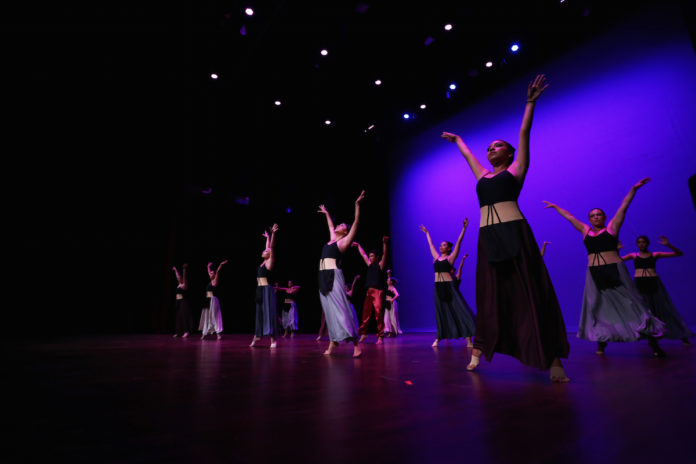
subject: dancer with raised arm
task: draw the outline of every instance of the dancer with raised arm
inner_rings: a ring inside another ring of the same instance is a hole
[[[664,357],[664,353],[658,345],[657,338],[663,333],[664,323],[654,316],[644,302],[618,253],[619,231],[625,219],[626,212],[638,189],[648,182],[650,178],[645,178],[634,184],[622,202],[613,218],[606,225],[606,216],[603,210],[596,208],[589,212],[589,225],[582,222],[571,215],[568,211],[553,203],[544,200],[547,208],[553,208],[573,225],[583,236],[583,241],[588,253],[588,263],[581,315],[577,334],[578,338],[597,342],[597,355],[603,355],[608,342],[630,342],[647,337],[655,357]]]
[[[174,265],[173,269],[178,283],[176,291],[175,333],[173,337],[187,338],[192,331],[193,324],[192,315],[189,302],[188,293],[188,264],[184,263],[182,267],[182,273],[180,273]]]
[[[360,203],[364,198],[365,193],[363,190],[355,202],[354,220],[350,230],[346,224],[342,223],[335,227],[329,213],[324,206],[320,205],[318,212],[325,215],[330,236],[330,240],[323,246],[319,266],[319,281],[320,299],[329,333],[330,343],[324,354],[330,356],[340,341],[352,342],[354,346],[353,357],[359,357],[361,352],[358,342],[358,325],[356,315],[346,295],[344,277],[342,271],[338,265],[338,261],[343,253],[350,247],[355,237],[359,223]]]
[[[269,273],[273,268],[275,260],[274,255],[275,235],[278,230],[278,225],[274,223],[270,230],[270,234],[265,230],[262,235],[266,240],[264,249],[261,255],[263,260],[257,270],[256,307],[256,315],[255,334],[249,346],[254,347],[256,343],[264,336],[270,336],[270,348],[277,348],[276,336],[278,323],[277,316],[277,305],[275,289],[268,282]]]
[[[463,227],[455,245],[448,241],[440,242],[439,251],[435,248],[428,229],[423,225],[418,226],[424,232],[432,255],[435,274],[435,315],[437,332],[432,347],[437,347],[441,340],[464,338],[469,345],[476,328],[475,315],[456,287],[452,273],[453,265],[459,253],[461,244],[468,224],[468,218],[463,221]]]
[[[390,237],[384,236],[382,240],[382,248],[381,259],[378,250],[370,250],[369,255],[356,241],[351,245],[357,247],[360,254],[367,266],[366,279],[365,283],[366,293],[363,305],[361,324],[359,328],[360,336],[359,343],[363,342],[367,336],[368,326],[374,314],[377,328],[377,339],[376,344],[382,344],[384,336],[384,304],[386,285],[386,278],[384,271],[386,265],[387,253],[387,244]]]
[[[219,274],[221,269],[229,260],[223,260],[214,271],[212,268],[213,262],[208,262],[207,269],[210,281],[207,285],[206,290],[207,306],[202,310],[198,329],[202,331],[201,339],[204,339],[206,335],[215,333],[217,339],[221,339],[221,335],[223,328],[221,309],[219,300],[216,294],[219,282]]]
[[[476,300],[477,314],[474,347],[468,370],[477,369],[481,354],[491,361],[495,352],[513,356],[527,365],[550,371],[551,382],[569,382],[560,359],[568,357],[569,347],[565,326],[554,289],[531,229],[517,204],[530,163],[529,143],[535,103],[547,87],[545,76],[539,75],[528,85],[525,109],[519,135],[519,153],[515,160],[515,149],[505,140],[495,140],[488,146],[488,160],[494,170],[485,169],[461,138],[455,134],[443,132],[442,137],[458,146],[477,181],[476,189],[481,209],[476,275]]]
[[[300,285],[295,285],[292,280],[288,280],[288,287],[278,287],[277,290],[284,292],[285,296],[283,302],[281,320],[282,327],[284,330],[283,338],[288,337],[286,336],[294,337],[294,333],[298,330],[298,318],[296,301],[296,296],[300,289]]]
[[[345,292],[351,307],[351,311],[355,312],[352,300],[356,284],[361,275],[356,275],[353,280],[351,285],[345,284]],[[320,327],[316,341],[320,341],[323,336],[328,335],[328,330],[326,324],[326,319],[323,310],[322,310]]]
[[[665,236],[660,236],[660,243],[673,251],[667,252],[650,252],[648,248],[650,242],[648,236],[642,235],[635,240],[640,252],[630,253],[621,257],[623,261],[633,260],[635,269],[634,276],[634,281],[638,290],[654,315],[665,323],[664,338],[675,339],[680,339],[684,345],[690,345],[689,338],[695,336],[677,310],[668,294],[664,285],[656,272],[656,263],[658,259],[683,256],[683,252],[671,244]]]
[[[384,331],[386,336],[391,337],[395,337],[403,333],[400,327],[398,315],[398,305],[397,301],[399,297],[399,293],[396,287],[398,283],[397,279],[391,275],[391,270],[387,270],[387,279],[386,302],[384,314]]]

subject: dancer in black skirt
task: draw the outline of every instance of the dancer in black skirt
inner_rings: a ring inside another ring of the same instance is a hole
[[[684,345],[690,345],[689,338],[695,336],[677,310],[667,292],[660,278],[656,272],[656,263],[657,259],[682,256],[683,252],[671,244],[666,237],[660,236],[660,244],[671,249],[671,252],[649,252],[648,247],[650,242],[647,236],[642,235],[637,238],[636,242],[639,252],[621,256],[623,261],[633,260],[635,269],[634,276],[634,281],[638,290],[654,315],[666,324],[664,336],[662,337],[672,339],[681,339]]]
[[[455,245],[445,240],[440,244],[439,251],[435,249],[432,239],[428,230],[423,224],[418,227],[425,233],[433,259],[435,274],[435,315],[437,331],[436,338],[432,346],[437,347],[441,339],[448,339],[465,338],[469,345],[476,328],[475,315],[456,287],[452,273],[453,265],[459,253],[462,240],[468,224],[468,219],[465,219],[462,230]]]
[[[560,359],[568,357],[569,347],[565,326],[554,289],[530,227],[519,209],[517,202],[529,165],[529,142],[534,110],[536,101],[547,87],[545,76],[539,75],[528,86],[526,104],[519,136],[519,153],[515,160],[515,149],[504,140],[495,140],[488,146],[488,160],[494,168],[492,172],[484,168],[459,136],[444,131],[442,137],[457,144],[478,182],[476,188],[481,210],[476,278],[477,295],[476,300],[477,313],[475,342],[468,370],[475,370],[482,354],[490,361],[496,352],[513,356],[525,364],[542,369],[549,369],[552,382],[569,382]]]
[[[275,235],[278,230],[278,225],[274,223],[270,230],[270,234],[265,230],[262,235],[266,238],[265,247],[261,256],[263,260],[257,271],[256,306],[256,323],[255,334],[249,347],[254,347],[257,342],[264,336],[269,336],[271,341],[270,348],[276,348],[277,344],[276,339],[276,333],[278,328],[276,295],[273,287],[269,285],[268,276],[274,265],[274,253]]]
[[[184,263],[182,267],[182,273],[180,273],[174,265],[173,269],[178,283],[176,291],[175,333],[172,337],[178,337],[187,338],[192,331],[193,324],[191,311],[188,296],[188,264]]]

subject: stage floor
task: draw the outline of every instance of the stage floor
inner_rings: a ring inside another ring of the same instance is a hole
[[[432,349],[433,334],[406,334],[376,346],[374,334],[365,341],[363,358],[351,359],[352,345],[340,345],[332,358],[321,355],[328,342],[307,334],[279,340],[278,349],[270,350],[266,338],[259,347],[249,348],[250,335],[225,335],[222,340],[175,339],[167,335],[98,336],[13,342],[4,349],[10,364],[6,402],[10,405],[8,445],[13,462],[36,462],[40,458],[56,462],[128,463],[177,462],[215,463],[310,462],[345,463],[365,462],[464,463],[591,463],[696,462],[696,401],[696,345],[684,347],[680,341],[661,341],[668,358],[654,359],[646,342],[609,345],[603,358],[594,354],[595,345],[570,336],[571,352],[565,366],[572,383],[551,385],[547,373],[523,366],[515,359],[498,354],[491,363],[483,361],[475,374],[464,370],[470,354],[463,341],[444,342]]]

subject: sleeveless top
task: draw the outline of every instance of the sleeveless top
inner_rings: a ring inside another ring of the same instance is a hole
[[[634,259],[634,267],[637,269],[641,269],[656,268],[656,258],[651,255],[650,257],[644,258],[637,256]]]
[[[521,187],[516,178],[507,170],[505,170],[490,178],[485,177],[481,177],[477,183],[476,190],[480,206],[492,206],[493,204],[508,201],[517,201],[521,191]]]
[[[341,255],[337,242],[334,242],[330,244],[324,244],[321,255],[321,259],[327,258],[340,259]]]
[[[592,266],[602,265],[606,263],[603,257],[599,253],[611,251],[618,251],[618,237],[611,235],[605,228],[601,233],[595,236],[590,236],[588,232],[583,241],[589,255],[595,254],[594,255]]]
[[[206,292],[212,292],[213,296],[217,296],[216,293],[216,288],[218,288],[211,283],[213,282],[209,282],[206,287]]]
[[[318,281],[320,293],[327,296],[333,288],[334,278],[334,269],[320,269],[318,276]],[[321,255],[321,259],[328,258],[332,258],[337,260],[337,268],[339,264],[338,260],[342,256],[336,241],[330,244],[324,244]]]
[[[385,281],[384,274],[381,269],[379,263],[373,263],[368,266],[366,275],[366,279],[365,284],[366,288],[372,288],[384,290],[385,286]]]
[[[477,183],[476,190],[479,202],[481,208],[488,207],[481,212],[485,225],[479,229],[479,243],[485,248],[487,261],[491,263],[497,263],[510,260],[518,256],[521,250],[521,239],[520,220],[504,222],[495,222],[501,219],[495,207],[496,202],[517,201],[521,191],[521,186],[515,177],[506,169],[491,178],[481,177]]]
[[[187,291],[187,290],[180,287],[177,287],[176,289],[176,293],[177,295],[181,295],[186,296],[188,292]]]
[[[269,272],[264,263],[259,266],[257,270],[257,278],[261,278],[263,277],[267,278],[269,276]]]
[[[453,267],[447,259],[443,260],[437,260],[437,258],[434,262],[434,268],[435,272],[440,272],[449,273]]]

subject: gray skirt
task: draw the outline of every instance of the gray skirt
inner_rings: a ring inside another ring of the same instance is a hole
[[[209,298],[209,306],[202,309],[199,325],[199,330],[205,335],[216,333],[222,333],[223,329],[221,310],[219,300],[216,296]]]
[[[269,336],[275,337],[278,323],[277,318],[277,305],[275,292],[273,287],[266,285],[257,287],[258,297],[256,304],[256,314],[255,337]]]
[[[652,277],[636,277],[635,282],[638,290],[641,294],[644,300],[655,316],[664,322],[666,326],[664,334],[664,337],[670,339],[684,339],[693,337],[694,335],[675,307],[662,282],[659,276]]]
[[[282,311],[281,321],[283,329],[288,329],[294,331],[298,331],[297,307],[294,301],[291,303],[284,303],[284,307]]]
[[[359,327],[354,309],[348,300],[345,290],[345,283],[343,274],[341,269],[335,269],[332,289],[326,296],[319,291],[319,295],[329,334],[330,341],[334,342],[338,342],[346,340],[351,340],[357,337]]]
[[[607,342],[629,342],[648,337],[658,337],[662,335],[665,325],[662,321],[655,317],[643,300],[628,272],[625,264],[621,262],[609,266],[616,266],[619,285],[611,288],[599,289],[588,267],[586,274],[586,278],[581,315],[578,328],[577,337],[585,340]]]

